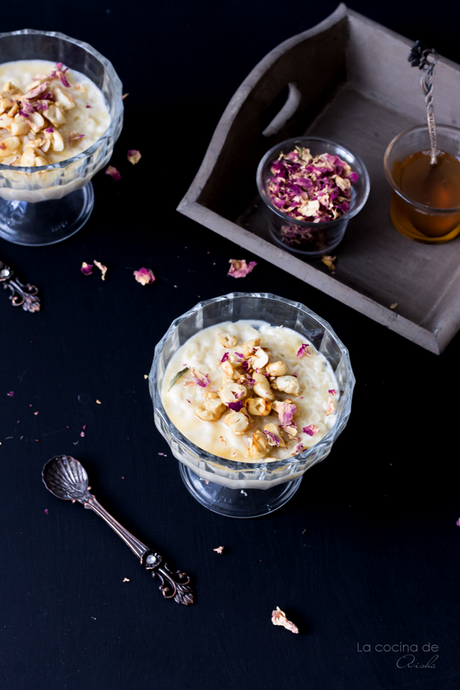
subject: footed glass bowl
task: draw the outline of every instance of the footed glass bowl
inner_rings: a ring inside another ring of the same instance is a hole
[[[349,221],[360,211],[366,202],[370,191],[370,184],[368,172],[362,160],[339,144],[323,138],[311,136],[304,136],[283,141],[269,150],[259,163],[256,178],[259,193],[266,206],[268,227],[271,236],[276,243],[289,251],[311,257],[318,257],[332,252],[342,241]],[[279,210],[273,203],[268,190],[269,179],[273,176],[271,168],[281,153],[287,154],[297,146],[309,149],[313,157],[325,153],[338,156],[349,164],[353,172],[358,173],[358,180],[351,186],[350,209],[337,219],[325,222],[310,222],[296,219]]]
[[[94,194],[91,179],[111,158],[113,147],[121,132],[123,119],[122,84],[111,63],[89,45],[60,33],[26,30],[0,34],[0,63],[38,59],[61,62],[66,66],[83,74],[93,81],[103,93],[111,116],[109,127],[99,140],[86,150],[62,162],[38,167],[23,167],[0,164],[0,237],[17,244],[38,246],[52,244],[63,240],[77,232],[88,220],[94,206]]]
[[[233,293],[202,302],[175,320],[156,347],[149,378],[150,393],[153,401],[155,425],[168,443],[175,458],[180,461],[180,472],[187,489],[202,505],[219,514],[239,518],[255,517],[270,513],[285,504],[296,493],[305,472],[328,455],[335,440],[345,427],[349,418],[355,381],[348,352],[329,324],[300,303],[266,293]],[[340,395],[338,402],[336,424],[317,444],[293,457],[277,461],[241,462],[224,459],[203,450],[187,439],[175,426],[166,414],[161,397],[164,375],[171,357],[190,337],[205,328],[227,321],[237,321],[242,319],[256,322],[265,321],[274,326],[286,326],[305,336],[330,363],[337,379]]]

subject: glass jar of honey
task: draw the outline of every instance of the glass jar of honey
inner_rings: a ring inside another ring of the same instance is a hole
[[[450,241],[460,233],[460,129],[446,125],[437,125],[437,142],[436,163],[431,163],[431,150],[429,132],[426,125],[419,125],[406,130],[397,135],[388,146],[384,158],[384,168],[387,179],[393,189],[390,210],[392,223],[401,234],[416,241],[427,243],[440,243]]]

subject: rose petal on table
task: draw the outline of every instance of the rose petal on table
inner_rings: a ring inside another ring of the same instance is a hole
[[[136,165],[139,161],[141,157],[141,153],[137,150],[128,150],[127,153],[127,157],[128,161],[134,165]]]
[[[133,273],[137,282],[141,283],[143,285],[147,285],[152,283],[155,281],[155,277],[151,269],[148,269],[143,267]]]
[[[279,607],[276,607],[276,610],[272,611],[271,620],[273,625],[285,627],[288,630],[296,634],[300,632],[295,624],[288,620],[284,612],[279,609]]]
[[[95,260],[94,261],[94,265],[100,269],[102,274],[101,279],[104,280],[105,280],[105,276],[107,271],[107,267],[100,262]]]
[[[325,255],[321,257],[322,262],[326,265],[331,272],[335,272],[336,268],[336,267],[334,263],[338,257],[329,255]]]
[[[82,262],[81,271],[84,275],[91,275],[93,270],[93,264],[87,264],[86,262]]]
[[[113,166],[109,165],[106,170],[105,173],[106,175],[110,175],[114,181],[118,181],[122,178],[118,170]]]
[[[223,553],[224,547],[225,546],[220,546],[212,550],[214,551],[221,555]]]
[[[236,278],[240,278],[244,277],[253,270],[257,263],[254,261],[252,261],[247,264],[246,260],[238,260],[230,259],[229,262],[231,265],[227,275]]]

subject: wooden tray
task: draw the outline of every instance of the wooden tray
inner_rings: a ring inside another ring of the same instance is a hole
[[[317,26],[286,41],[270,52],[247,77],[228,105],[216,129],[200,169],[178,208],[180,212],[233,241],[432,352],[439,355],[460,328],[460,239],[441,245],[418,244],[400,235],[393,227],[389,214],[391,191],[383,173],[383,158],[386,147],[395,135],[406,128],[426,121],[425,103],[420,86],[420,71],[410,66],[407,58],[413,42],[369,20],[341,4],[333,14]],[[334,253],[338,258],[334,276],[321,261],[301,258],[271,242],[266,231],[263,204],[257,196],[255,177],[257,166],[264,153],[277,142],[306,132],[333,139],[360,156],[368,168],[371,182],[371,191],[366,206],[349,224],[343,242]],[[460,66],[440,56],[436,67],[435,90],[435,114],[438,122],[457,126],[460,112]],[[287,102],[271,122],[266,122],[273,100],[289,86]]]

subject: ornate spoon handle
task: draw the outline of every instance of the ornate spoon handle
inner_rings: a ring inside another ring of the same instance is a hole
[[[7,265],[0,261],[0,281],[5,289],[8,288],[12,293],[9,298],[12,302],[13,306],[21,306],[24,311],[36,312],[40,310],[40,300],[37,296],[38,288],[28,283],[25,285],[18,280],[14,278],[14,271]]]
[[[431,148],[431,154],[430,165],[436,165],[437,161],[437,140],[433,101],[434,75],[434,69],[437,62],[437,52],[433,49],[427,49],[420,41],[416,41],[410,52],[408,59],[412,66],[418,67],[422,71],[421,82],[421,87],[425,98],[427,113],[427,120],[430,138]]]
[[[160,589],[165,598],[172,599],[177,603],[186,605],[194,603],[193,591],[190,585],[190,577],[185,573],[178,571],[173,572],[163,560],[161,555],[153,551],[133,535],[116,520],[96,499],[88,490],[83,498],[78,499],[86,509],[90,509],[102,518],[123,540],[138,558],[147,571],[151,572],[152,577],[158,577],[161,582]]]

